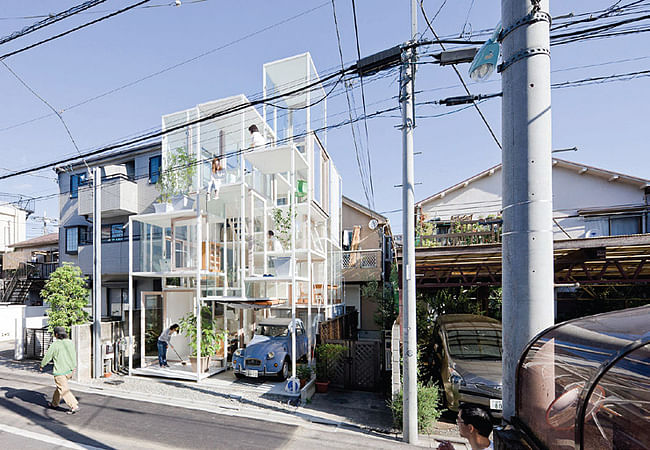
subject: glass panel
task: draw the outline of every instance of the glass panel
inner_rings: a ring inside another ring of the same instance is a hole
[[[321,173],[322,167],[321,150],[318,145],[313,145],[313,163],[312,167],[313,175],[313,199],[319,204],[321,204]]]
[[[614,236],[619,235],[624,235],[639,234],[640,232],[641,220],[640,216],[633,216],[635,217],[630,217],[610,218],[610,235]]]
[[[162,316],[163,312],[162,303],[162,296],[159,294],[147,294],[143,296],[145,315],[145,356],[157,356],[157,343],[158,337],[162,332]]]
[[[78,227],[66,228],[66,252],[78,252],[78,241],[79,231]]]
[[[596,387],[590,399],[584,424],[584,449],[650,449],[650,428],[647,423],[650,416],[650,343],[628,355],[607,371]]]

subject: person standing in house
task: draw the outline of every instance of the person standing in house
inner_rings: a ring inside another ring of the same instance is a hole
[[[173,349],[174,347],[172,346],[170,341],[173,334],[177,334],[179,331],[179,324],[172,324],[169,328],[165,329],[162,333],[158,338],[157,344],[158,352],[158,359],[160,367],[169,367],[167,360],[167,349],[169,345]]]
[[[79,411],[78,401],[69,389],[68,380],[72,379],[72,373],[76,367],[76,353],[74,343],[70,340],[64,327],[58,326],[54,328],[55,341],[49,347],[40,365],[40,371],[51,361],[54,363],[53,374],[56,387],[51,402],[48,402],[48,408],[57,409],[62,398],[70,409],[67,412],[67,414],[74,414]]]
[[[257,150],[262,149],[267,144],[267,140],[264,137],[260,132],[257,126],[253,123],[248,129],[251,135],[251,143],[250,148]]]

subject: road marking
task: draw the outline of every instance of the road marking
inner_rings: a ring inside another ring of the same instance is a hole
[[[63,447],[78,450],[100,450],[100,448],[88,445],[80,444],[74,442],[43,434],[29,431],[3,424],[0,424],[0,430],[9,433],[36,440]]]

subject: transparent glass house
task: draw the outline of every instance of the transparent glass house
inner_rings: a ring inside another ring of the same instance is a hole
[[[650,449],[650,304],[643,307],[623,310],[568,321],[547,329],[531,341],[521,357],[517,368],[516,411],[513,423],[532,448],[547,449]]]
[[[341,179],[326,149],[326,96],[310,56],[306,53],[263,65],[263,103],[254,106],[243,94],[198,105],[194,108],[163,116],[162,172],[191,168],[187,197],[170,210],[132,216],[129,225],[139,232],[139,240],[130,240],[130,278],[151,279],[152,291],[130,289],[129,331],[135,342],[135,359],[131,358],[129,373],[199,380],[225,369],[234,350],[247,344],[252,337],[255,323],[265,317],[299,318],[303,321],[313,348],[318,322],[342,314],[344,307],[341,294]],[[172,370],[160,370],[154,346],[158,333],[189,314],[204,318],[196,321],[196,342],[191,345],[186,336],[173,337],[172,343],[183,361],[192,353],[201,354],[201,327],[210,322],[219,332],[223,350],[210,355],[209,363],[196,364],[193,368],[174,360],[179,358],[172,350],[168,355]],[[253,148],[250,125],[256,125],[266,142]],[[175,157],[181,151],[191,162],[180,164]],[[295,376],[296,358],[291,358],[291,375]],[[292,338],[292,355],[296,346],[294,334]]]

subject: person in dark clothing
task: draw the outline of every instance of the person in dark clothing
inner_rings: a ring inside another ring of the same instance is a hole
[[[177,334],[179,331],[179,324],[173,324],[168,328],[164,330],[162,334],[158,338],[157,344],[158,350],[158,359],[160,367],[169,367],[167,360],[167,347],[169,346],[173,349],[174,347],[172,346],[170,341],[173,334]]]

